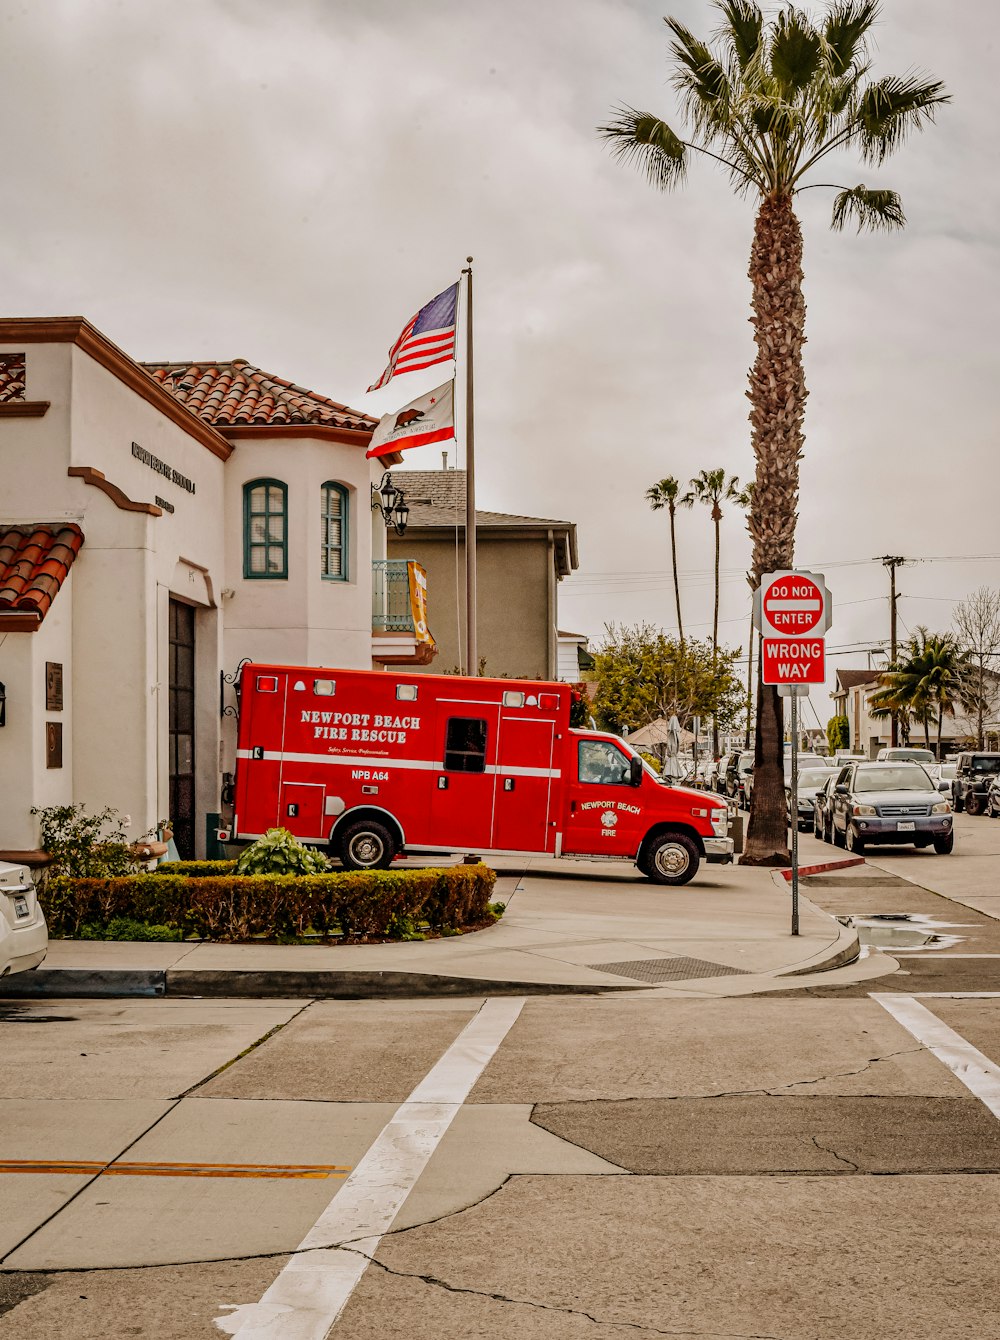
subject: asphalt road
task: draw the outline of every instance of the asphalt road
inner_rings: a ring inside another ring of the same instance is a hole
[[[136,1000],[7,1003],[0,1007],[0,1340],[94,1340],[122,1336],[192,1340],[229,1334],[266,1340],[505,1337],[588,1340],[651,1336],[754,1340],[956,1340],[1000,1336],[1000,1260],[995,1245],[1000,1189],[1000,921],[941,892],[976,898],[977,881],[963,873],[963,843],[983,872],[1000,827],[962,816],[959,850],[952,858],[886,856],[884,866],[814,877],[802,890],[828,910],[869,920],[872,938],[897,946],[899,971],[875,981],[725,999],[666,999],[653,995],[371,1002]]]

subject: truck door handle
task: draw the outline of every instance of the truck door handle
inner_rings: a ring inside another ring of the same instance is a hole
[[[511,792],[515,790],[514,778],[504,778],[503,785],[503,790],[506,792]]]
[[[571,801],[570,806],[570,813],[575,813],[576,811],[577,805],[575,801]]]
[[[444,790],[448,789],[448,776],[439,776],[437,783],[437,788],[440,790]]]

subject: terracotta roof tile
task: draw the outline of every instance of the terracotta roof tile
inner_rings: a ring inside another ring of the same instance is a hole
[[[231,362],[215,363],[142,363],[149,374],[199,418],[219,429],[243,426],[314,425],[369,431],[377,425],[377,420],[299,385],[265,372],[240,358]]]
[[[0,527],[0,611],[37,614],[42,618],[50,607],[84,542],[83,531],[75,524],[44,523],[35,525]]]

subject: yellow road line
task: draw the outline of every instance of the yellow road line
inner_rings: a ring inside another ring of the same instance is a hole
[[[64,1160],[8,1160],[0,1160],[0,1174],[136,1176],[319,1179],[344,1177],[350,1170],[350,1165],[305,1165],[219,1164],[187,1162],[104,1162]]]

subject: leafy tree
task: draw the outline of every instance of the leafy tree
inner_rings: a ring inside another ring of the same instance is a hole
[[[808,177],[830,155],[855,151],[865,163],[879,167],[912,133],[925,127],[948,97],[941,83],[913,73],[872,77],[868,43],[879,9],[878,0],[829,0],[820,19],[786,2],[768,20],[755,0],[716,0],[722,22],[712,47],[674,18],[665,19],[673,38],[674,84],[682,98],[690,129],[681,135],[655,115],[625,106],[600,131],[620,160],[637,163],[655,188],[667,189],[683,183],[692,154],[724,167],[737,194],[753,196],[757,209],[749,271],[757,355],[748,379],[756,485],[749,519],[755,580],[771,570],[792,569],[806,393],[802,362],[806,314],[802,290],[802,236],[794,205],[801,191],[831,185]],[[787,834],[782,762],[783,713],[775,688],[759,686],[754,785],[744,863],[788,864]],[[894,190],[863,185],[836,186],[831,226],[890,231],[906,223],[900,198]]]
[[[649,625],[626,626],[606,625],[606,642],[595,654],[595,672],[599,688],[594,702],[594,716],[606,729],[634,731],[658,719],[676,714],[682,727],[690,729],[693,716],[715,716],[724,730],[734,725],[742,707],[742,689],[734,666],[741,652],[722,648],[714,655],[709,641],[688,638],[684,644]]]
[[[669,476],[662,479],[648,489],[645,496],[654,511],[665,508],[668,510],[672,568],[676,607],[678,634],[682,647],[684,643],[676,549],[675,520],[677,507],[680,500],[680,483],[675,477]]]
[[[850,744],[849,723],[848,717],[843,715],[834,715],[829,721],[826,730],[828,745],[831,755],[838,751],[848,749]]]

